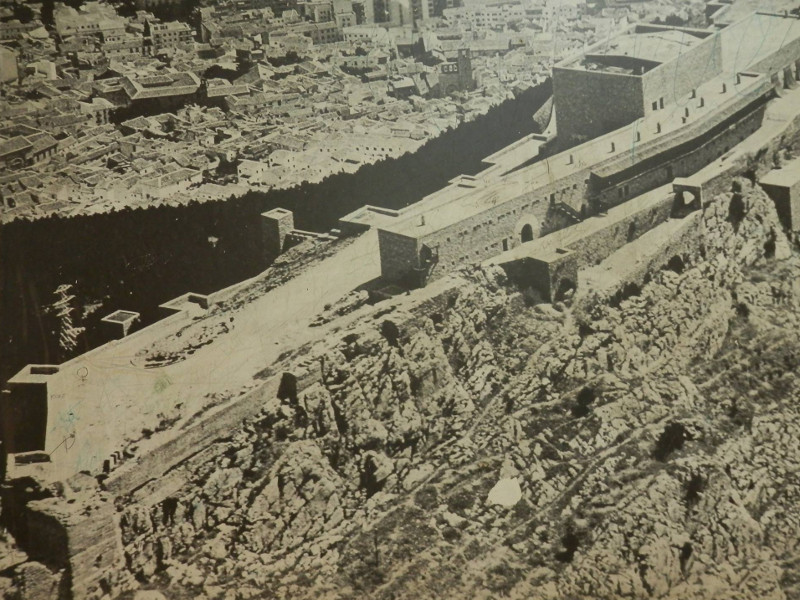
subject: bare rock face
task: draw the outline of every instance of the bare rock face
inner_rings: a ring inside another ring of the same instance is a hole
[[[260,553],[274,549],[291,549],[303,543],[306,538],[313,538],[321,532],[327,523],[330,528],[336,525],[330,521],[341,520],[337,491],[340,487],[339,477],[323,456],[318,446],[310,442],[293,442],[285,451],[283,456],[276,462],[258,486],[254,486],[247,501],[248,508],[244,518],[246,523],[252,527],[252,531],[241,539],[241,546],[251,552]]]
[[[139,590],[134,595],[134,600],[166,600],[164,595],[160,592],[156,590]]]
[[[465,270],[456,292],[440,302],[363,319],[321,352],[322,377],[293,398],[270,400],[260,416],[179,467],[188,483],[155,507],[122,503],[120,522],[130,571],[166,594],[247,599],[264,593],[293,598],[704,598],[771,599],[799,597],[800,535],[800,415],[796,369],[800,366],[798,256],[783,234],[771,203],[759,189],[741,182],[703,207],[703,237],[681,268],[652,271],[647,283],[617,299],[578,306],[533,304],[530,295],[511,287],[500,270]],[[496,492],[498,482],[514,482],[512,495]]]
[[[16,584],[19,600],[58,600],[60,596],[60,588],[62,584],[62,573],[54,573],[43,564],[31,561],[24,564],[16,569]]]

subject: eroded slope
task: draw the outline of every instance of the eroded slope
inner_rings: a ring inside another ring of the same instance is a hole
[[[403,329],[394,316],[379,313],[343,334],[338,347],[322,355],[323,383],[265,406],[261,416],[181,466],[192,481],[153,509],[122,501],[122,527],[129,568],[145,587],[161,588],[172,597],[249,598],[597,598],[640,597],[799,598],[800,466],[798,395],[798,263],[782,233],[771,203],[759,189],[745,182],[705,207],[703,239],[693,254],[652,274],[647,283],[617,303],[587,297],[563,305],[535,305],[496,271],[470,271],[446,309]],[[523,495],[513,507],[490,506],[486,498],[499,479],[516,479]]]

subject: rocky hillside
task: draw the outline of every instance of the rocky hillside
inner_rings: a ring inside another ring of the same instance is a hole
[[[533,295],[512,286],[498,270],[464,272],[447,308],[404,330],[379,310],[342,335],[337,347],[322,356],[323,383],[267,404],[259,417],[182,466],[192,482],[152,509],[121,500],[123,540],[129,570],[145,589],[159,590],[170,598],[498,598],[800,598],[800,384],[794,374],[800,362],[798,259],[781,231],[771,201],[747,180],[705,207],[703,243],[694,252],[652,274],[646,284],[605,302],[587,295],[554,305],[534,303]]]

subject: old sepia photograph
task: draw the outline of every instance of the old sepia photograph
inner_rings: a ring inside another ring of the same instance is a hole
[[[800,600],[800,57],[800,0],[0,0],[0,600]]]

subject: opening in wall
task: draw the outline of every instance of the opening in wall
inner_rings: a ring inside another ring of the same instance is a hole
[[[520,235],[522,243],[528,242],[533,240],[533,230],[531,224],[525,224],[522,229]]]

